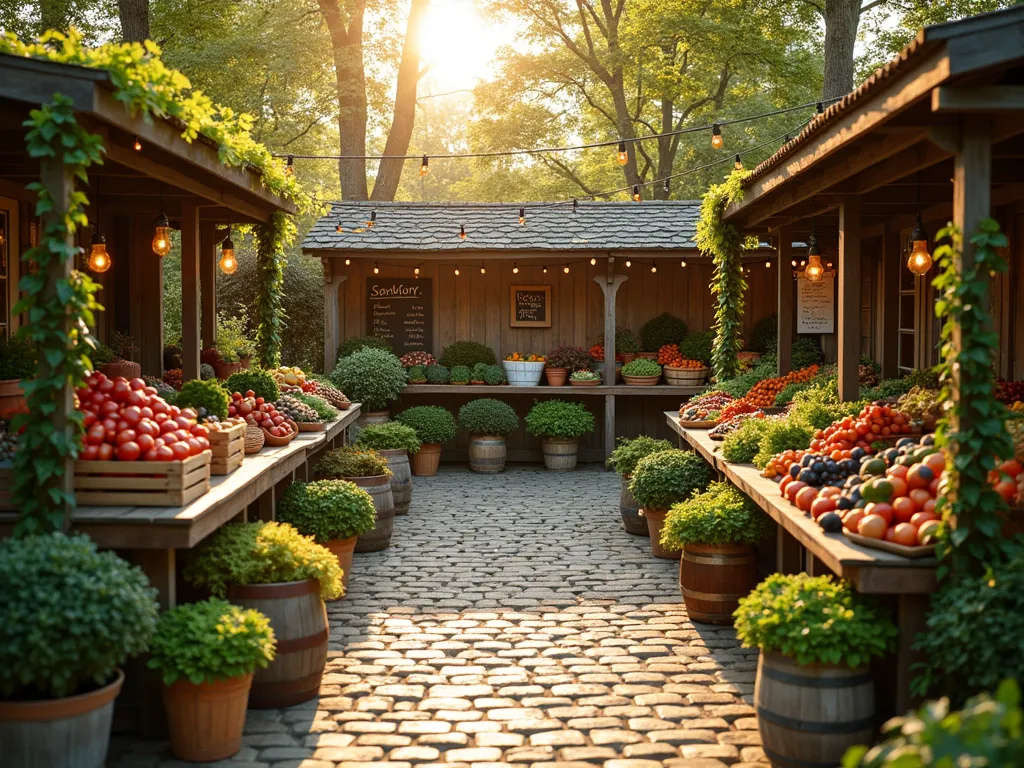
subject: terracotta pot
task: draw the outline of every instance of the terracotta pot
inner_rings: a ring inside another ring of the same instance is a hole
[[[221,380],[225,380],[234,374],[240,371],[241,367],[241,362],[228,363],[219,361],[210,364],[214,370],[216,377]]]
[[[571,386],[578,387],[592,387],[601,385],[603,382],[600,380],[574,380],[570,379],[569,382]]]
[[[438,471],[442,448],[441,443],[423,443],[418,452],[410,456],[411,469],[414,476],[432,476],[436,475]]]
[[[194,762],[209,762],[227,758],[237,753],[240,749],[253,673],[207,683],[195,684],[183,679],[163,688],[163,699],[167,720],[172,753],[182,760]]]
[[[660,379],[660,375],[642,376],[628,375],[624,373],[623,378],[628,386],[653,386],[657,385]]]
[[[115,680],[108,685],[86,693],[57,699],[34,701],[0,701],[0,743],[3,747],[1,764],[6,768],[101,768],[106,761],[113,715],[114,700],[120,692],[124,679],[123,673],[117,669]]]
[[[247,370],[250,368],[251,360],[251,356],[246,356],[244,357],[240,357],[239,363],[240,365],[240,370]]]
[[[660,543],[661,532],[668,509],[653,509],[643,508],[641,511],[647,522],[652,552],[655,557],[662,559],[679,560],[682,552],[666,550]]]
[[[201,351],[200,358],[200,362],[211,365],[220,361],[221,359],[219,353],[216,348],[211,347]]]
[[[324,546],[332,552],[336,557],[343,572],[343,584],[344,590],[341,598],[347,594],[350,573],[353,561],[353,554],[358,539],[358,535],[343,539],[334,539],[326,542]]]
[[[0,418],[7,419],[11,418],[15,414],[21,412],[27,412],[26,401],[20,378],[10,380],[0,380]]]
[[[545,373],[549,387],[550,386],[564,386],[567,381],[569,373],[568,369],[564,368],[559,368],[545,367]]]
[[[141,377],[141,367],[139,363],[123,360],[118,360],[101,366],[100,370],[109,378],[123,377],[129,379]]]
[[[636,358],[636,353],[618,353],[616,356],[616,360],[622,362],[623,364],[627,364]]]

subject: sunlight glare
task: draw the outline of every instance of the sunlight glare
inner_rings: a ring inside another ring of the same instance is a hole
[[[514,35],[510,26],[485,17],[477,7],[474,0],[432,0],[422,27],[421,47],[423,64],[431,67],[423,81],[430,84],[425,91],[437,93],[473,88],[480,80],[493,75],[492,66],[499,47],[512,42]]]

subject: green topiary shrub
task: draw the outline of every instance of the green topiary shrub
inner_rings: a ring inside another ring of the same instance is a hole
[[[421,442],[417,436],[416,429],[396,421],[367,426],[360,432],[355,445],[361,448],[379,450],[405,450],[411,453],[415,453],[419,450]]]
[[[321,597],[326,600],[336,599],[342,593],[341,570],[334,554],[308,537],[301,535],[293,526],[277,522],[253,522],[226,525],[202,542],[194,552],[185,570],[184,576],[192,585],[208,588],[214,595],[223,596],[229,584],[243,585],[277,583],[314,579],[319,582]]]
[[[756,544],[765,534],[768,528],[765,515],[750,499],[729,483],[717,482],[710,484],[707,490],[671,507],[666,517],[661,536],[661,543],[667,550],[680,550],[689,545],[710,545],[715,546],[745,544]]]
[[[710,330],[688,336],[683,339],[679,342],[679,350],[681,355],[685,358],[699,361],[706,365],[711,365],[712,350],[715,336],[715,331]]]
[[[496,358],[493,350],[483,344],[470,341],[456,341],[444,349],[440,359],[440,364],[451,369],[457,366],[464,366],[471,369],[478,363],[489,365],[495,364]]]
[[[28,379],[35,376],[36,368],[36,351],[34,346],[30,341],[15,337],[8,339],[0,338],[0,380]],[[92,356],[94,364],[98,366],[96,352]],[[110,362],[113,360],[107,360],[103,362]]]
[[[175,404],[181,408],[192,407],[201,419],[211,415],[215,416],[219,419],[227,418],[229,401],[228,394],[218,381],[214,380],[209,381],[193,380],[184,383],[181,390],[177,394]]]
[[[339,388],[354,402],[361,402],[365,411],[387,410],[391,402],[397,399],[406,383],[406,372],[396,356],[386,351],[368,348],[356,352],[340,360],[330,376],[332,383]]]
[[[621,475],[627,476],[631,475],[640,460],[653,453],[672,449],[672,444],[667,440],[661,440],[646,436],[640,436],[633,439],[619,437],[617,441],[617,446],[609,456],[607,463],[616,472]]]
[[[407,368],[407,375],[409,383],[422,383],[426,382],[426,367],[421,365],[414,365]]]
[[[629,490],[641,507],[655,509],[668,509],[673,505],[686,500],[694,494],[707,488],[712,479],[712,470],[699,454],[673,449],[652,454],[640,460],[631,476]]]
[[[224,388],[230,393],[238,392],[243,395],[250,390],[254,392],[256,397],[262,397],[268,402],[276,402],[280,396],[280,389],[275,379],[269,372],[256,368],[251,369],[232,374],[224,384]]]
[[[625,376],[661,376],[662,368],[656,361],[645,358],[637,358],[623,366],[622,373]]]
[[[340,344],[337,350],[336,359],[340,360],[364,349],[375,349],[387,352],[393,352],[391,344],[385,340],[372,336],[356,336],[348,339]]]
[[[631,353],[635,354],[640,351],[640,342],[629,328],[620,327],[616,327],[615,344],[615,348],[616,354]],[[605,339],[603,332],[598,336],[600,344],[604,345]]]
[[[486,367],[484,374],[484,383],[491,386],[499,386],[507,383],[507,376],[503,367],[499,365],[490,365]]]
[[[519,425],[519,419],[514,409],[506,403],[492,398],[481,398],[466,403],[460,409],[458,417],[459,424],[474,435],[486,435],[505,436],[516,431]]]
[[[162,613],[152,646],[148,667],[159,671],[164,685],[169,687],[181,678],[197,685],[243,676],[268,666],[275,656],[275,637],[268,618],[257,610],[240,608],[218,597],[179,606]]]
[[[488,371],[489,365],[484,363],[478,363],[473,366],[470,380],[473,382],[484,382]]]
[[[110,683],[115,669],[129,657],[145,651],[156,629],[158,612],[156,593],[141,570],[109,551],[100,553],[94,543],[85,535],[50,534],[0,540],[0,697],[10,700],[29,700],[65,697],[81,692],[92,686]]]
[[[774,574],[765,579],[748,595],[740,600],[738,609],[733,613],[736,631],[744,646],[782,654],[803,665],[816,663],[841,664],[856,667],[866,664],[873,658],[886,655],[891,649],[898,632],[889,616],[873,600],[857,594],[849,584],[829,576],[788,575]]]
[[[594,417],[582,403],[557,400],[537,401],[525,418],[526,429],[530,434],[544,438],[567,439],[576,438],[593,431],[595,424]]]
[[[329,421],[337,418],[340,412],[325,399],[315,395],[303,392],[294,392],[291,396],[298,401],[307,405],[313,409],[316,413],[318,420],[323,421]]]
[[[200,380],[207,381],[216,379],[216,375],[212,365],[203,362],[200,366]]]
[[[373,529],[376,519],[376,513],[372,497],[363,489],[348,481],[337,479],[325,479],[307,483],[295,482],[287,487],[277,506],[277,517],[280,522],[291,524],[303,535],[310,536],[320,545],[329,541],[353,537]]]
[[[340,448],[331,450],[321,457],[313,467],[313,473],[317,478],[334,479],[343,479],[357,477],[375,477],[392,474],[386,459],[374,450],[345,446]]]
[[[395,417],[396,421],[414,429],[420,442],[426,444],[438,444],[447,442],[454,439],[457,430],[454,416],[446,409],[440,406],[415,406],[400,413]]]
[[[658,352],[662,346],[670,344],[678,344],[687,336],[688,330],[686,323],[681,319],[669,313],[665,312],[649,320],[640,327],[640,341],[642,350],[648,352]]]
[[[432,365],[426,367],[425,372],[426,379],[428,384],[442,385],[450,383],[450,371],[446,366],[440,365]]]
[[[468,366],[456,365],[451,370],[450,379],[452,384],[461,385],[468,384],[472,377],[472,371]]]

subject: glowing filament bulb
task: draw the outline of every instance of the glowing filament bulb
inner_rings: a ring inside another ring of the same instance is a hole
[[[596,258],[592,257],[590,260],[590,265],[592,266],[596,266],[597,260],[596,262]]]
[[[349,266],[351,264],[351,260],[348,258],[346,258],[344,262],[345,264],[345,266]]]
[[[421,268],[418,267],[414,268],[414,274],[417,278],[418,277],[420,273],[420,269]]]
[[[657,271],[656,263],[655,265],[652,261],[651,271],[652,273],[656,273]]]
[[[625,265],[627,268],[631,267],[631,260],[627,259],[625,263]]]
[[[170,225],[167,216],[162,213],[158,217],[154,225],[155,229],[154,236],[151,244],[153,252],[162,258],[166,256],[170,251],[171,247],[170,232]]]
[[[682,261],[681,259],[681,267],[685,268],[687,265],[687,264],[684,258]]]
[[[641,196],[640,189],[638,185],[633,185],[632,196],[634,202],[641,202]]]
[[[519,210],[519,218],[518,220],[520,225],[525,225],[525,208],[521,207]]]
[[[107,271],[111,265],[111,260],[109,255],[106,250],[106,246],[105,237],[101,234],[97,234],[92,243],[88,263],[89,269],[96,273],[102,273]]]
[[[916,226],[911,235],[913,246],[907,262],[908,269],[914,274],[918,276],[922,276],[928,272],[931,267],[933,262],[932,257],[928,249],[928,238],[919,217]]]
[[[457,266],[454,270],[454,274],[455,276],[459,276],[461,274]]]
[[[564,265],[563,271],[565,274],[569,274],[570,270],[569,266],[567,264],[565,267]]]
[[[133,144],[133,149],[138,152],[142,150],[142,145],[140,141],[136,135]]]
[[[627,164],[628,160],[628,153],[626,147],[625,141],[620,141],[618,144],[617,159],[618,163],[623,166]]]
[[[547,270],[546,264],[542,269],[543,274],[547,274]]]
[[[464,225],[460,225],[460,231],[459,236],[461,240],[465,240],[467,236]]]
[[[485,274],[486,272],[486,270],[483,262],[481,262],[480,272],[481,274]]]
[[[222,255],[219,263],[219,267],[224,274],[232,274],[236,271],[238,264],[235,255],[234,244],[229,235],[222,243]]]
[[[513,274],[517,274],[519,273],[519,269],[517,263],[514,263],[513,270],[512,269]]]
[[[285,173],[290,176],[294,175],[294,158],[292,155],[288,155],[286,162],[286,166]]]
[[[739,154],[735,154],[734,167],[737,170],[743,170],[744,167]]]
[[[423,155],[421,162],[421,165],[419,169],[419,173],[420,177],[425,176],[429,173],[429,159],[427,155]]]
[[[717,150],[722,149],[724,142],[720,126],[718,124],[714,124],[712,130],[712,147]]]
[[[375,262],[374,265],[373,271],[375,275],[380,273],[379,272],[379,268],[377,262]]]
[[[766,268],[770,268],[771,267],[771,263],[770,260],[766,260],[765,262],[765,266]]]

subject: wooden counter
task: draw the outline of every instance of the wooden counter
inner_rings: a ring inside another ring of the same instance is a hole
[[[603,385],[584,387],[568,385],[556,386],[539,385],[535,386],[487,385],[442,385],[423,384],[419,385],[408,385],[401,391],[404,396],[420,394],[447,394],[514,395],[519,394],[565,396],[597,396],[614,395],[637,396],[677,396],[688,398],[707,389],[707,385],[693,386],[672,386],[668,385],[642,386],[621,385],[609,386]]]

